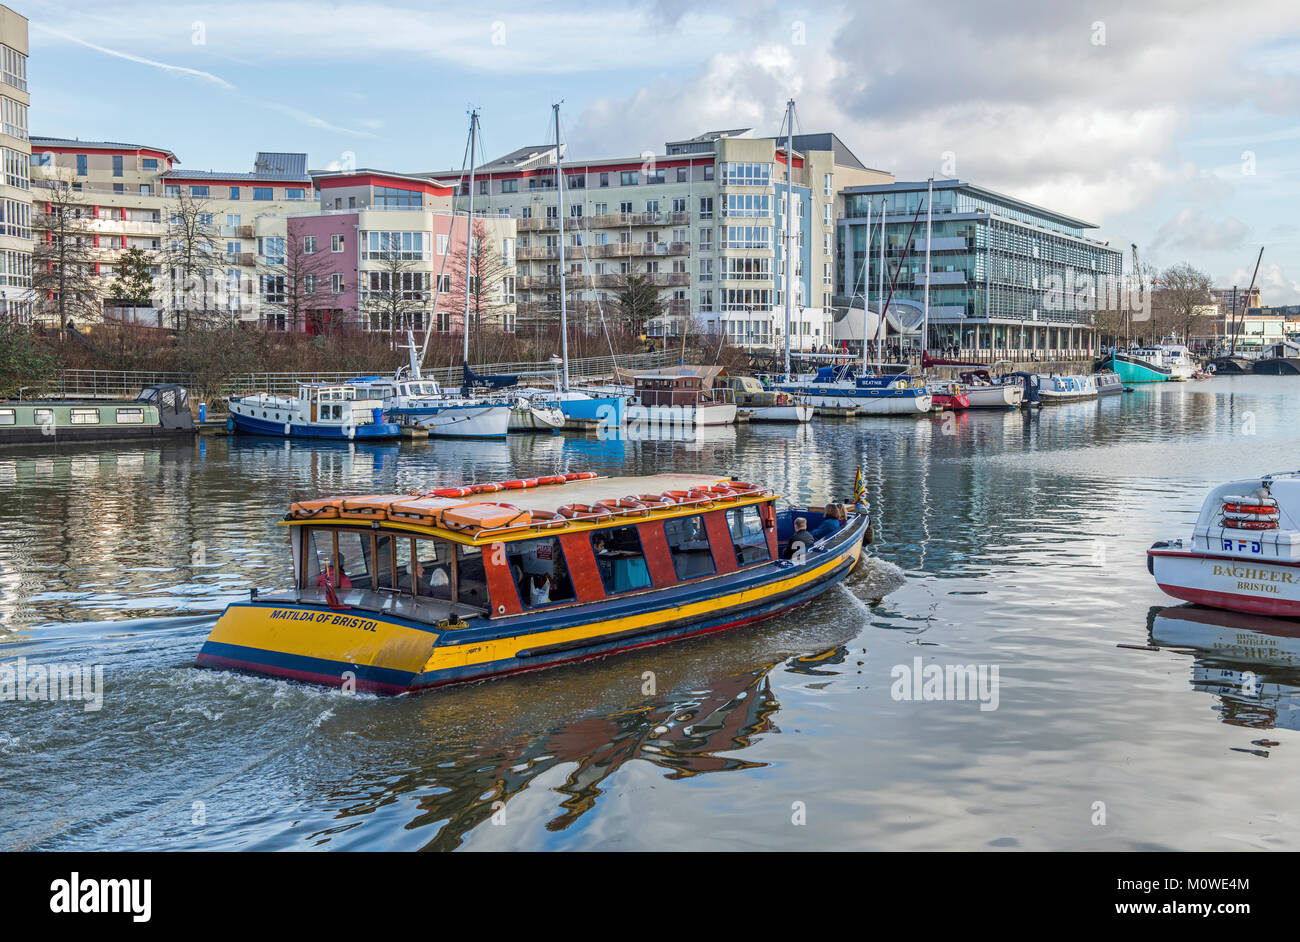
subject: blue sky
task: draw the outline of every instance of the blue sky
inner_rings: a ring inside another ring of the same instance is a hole
[[[835,130],[866,164],[915,180],[953,168],[956,176],[1096,222],[1099,236],[1124,249],[1136,241],[1145,260],[1163,266],[1187,260],[1225,284],[1248,283],[1255,253],[1265,247],[1260,279],[1266,303],[1300,303],[1300,223],[1300,3],[1263,0],[1226,6],[1200,0],[1043,2],[937,0],[885,5],[772,3],[568,2],[427,8],[383,2],[342,4],[238,0],[216,5],[9,1],[31,20],[31,132],[170,147],[188,169],[245,170],[258,149],[307,151],[314,169],[355,157],[356,164],[411,171],[461,166],[468,105],[480,106],[486,155],[549,139],[550,104],[561,99],[569,153],[586,158],[634,154],[710,128],[751,126],[775,134],[786,98],[796,97],[801,130]]]

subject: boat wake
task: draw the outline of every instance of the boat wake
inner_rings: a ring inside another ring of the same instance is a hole
[[[902,587],[906,581],[906,575],[903,569],[888,561],[875,557],[866,557],[852,576],[840,584],[845,591],[864,604],[869,605],[880,601],[887,595]]]

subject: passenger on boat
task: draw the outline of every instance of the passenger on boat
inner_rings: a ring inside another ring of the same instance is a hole
[[[317,578],[317,587],[331,587],[348,589],[352,588],[351,580],[340,566],[336,581],[334,565],[332,561],[326,561],[325,570]]]
[[[847,514],[842,504],[834,503],[828,503],[824,509],[824,518],[822,522],[812,533],[814,541],[820,540],[837,533],[847,521]]]
[[[550,596],[551,583],[549,578],[543,575],[532,575],[530,585],[530,605],[535,606],[547,604],[551,601]]]
[[[786,550],[785,557],[790,559],[816,541],[813,534],[807,530],[807,520],[803,517],[796,517],[793,522],[794,531]]]

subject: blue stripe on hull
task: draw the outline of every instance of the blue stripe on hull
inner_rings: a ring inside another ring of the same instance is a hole
[[[585,420],[600,421],[610,425],[621,425],[625,418],[624,408],[625,400],[620,397],[601,397],[599,398],[572,400],[560,400],[558,404],[566,417]]]
[[[344,434],[342,426],[312,425],[290,425],[290,430],[287,436],[284,430],[285,423],[255,418],[232,412],[231,417],[236,431],[245,433],[281,437],[324,439],[342,441],[358,441],[387,438],[395,438],[400,436],[400,430],[397,425],[389,423],[379,423],[354,426],[352,438]]]

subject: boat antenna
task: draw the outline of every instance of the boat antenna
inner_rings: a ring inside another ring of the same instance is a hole
[[[567,392],[569,388],[569,371],[565,269],[564,224],[564,202],[563,198],[564,180],[561,163],[560,110],[561,102],[553,104],[555,137],[555,174],[558,203],[559,249],[559,282],[562,373],[562,391]]]

